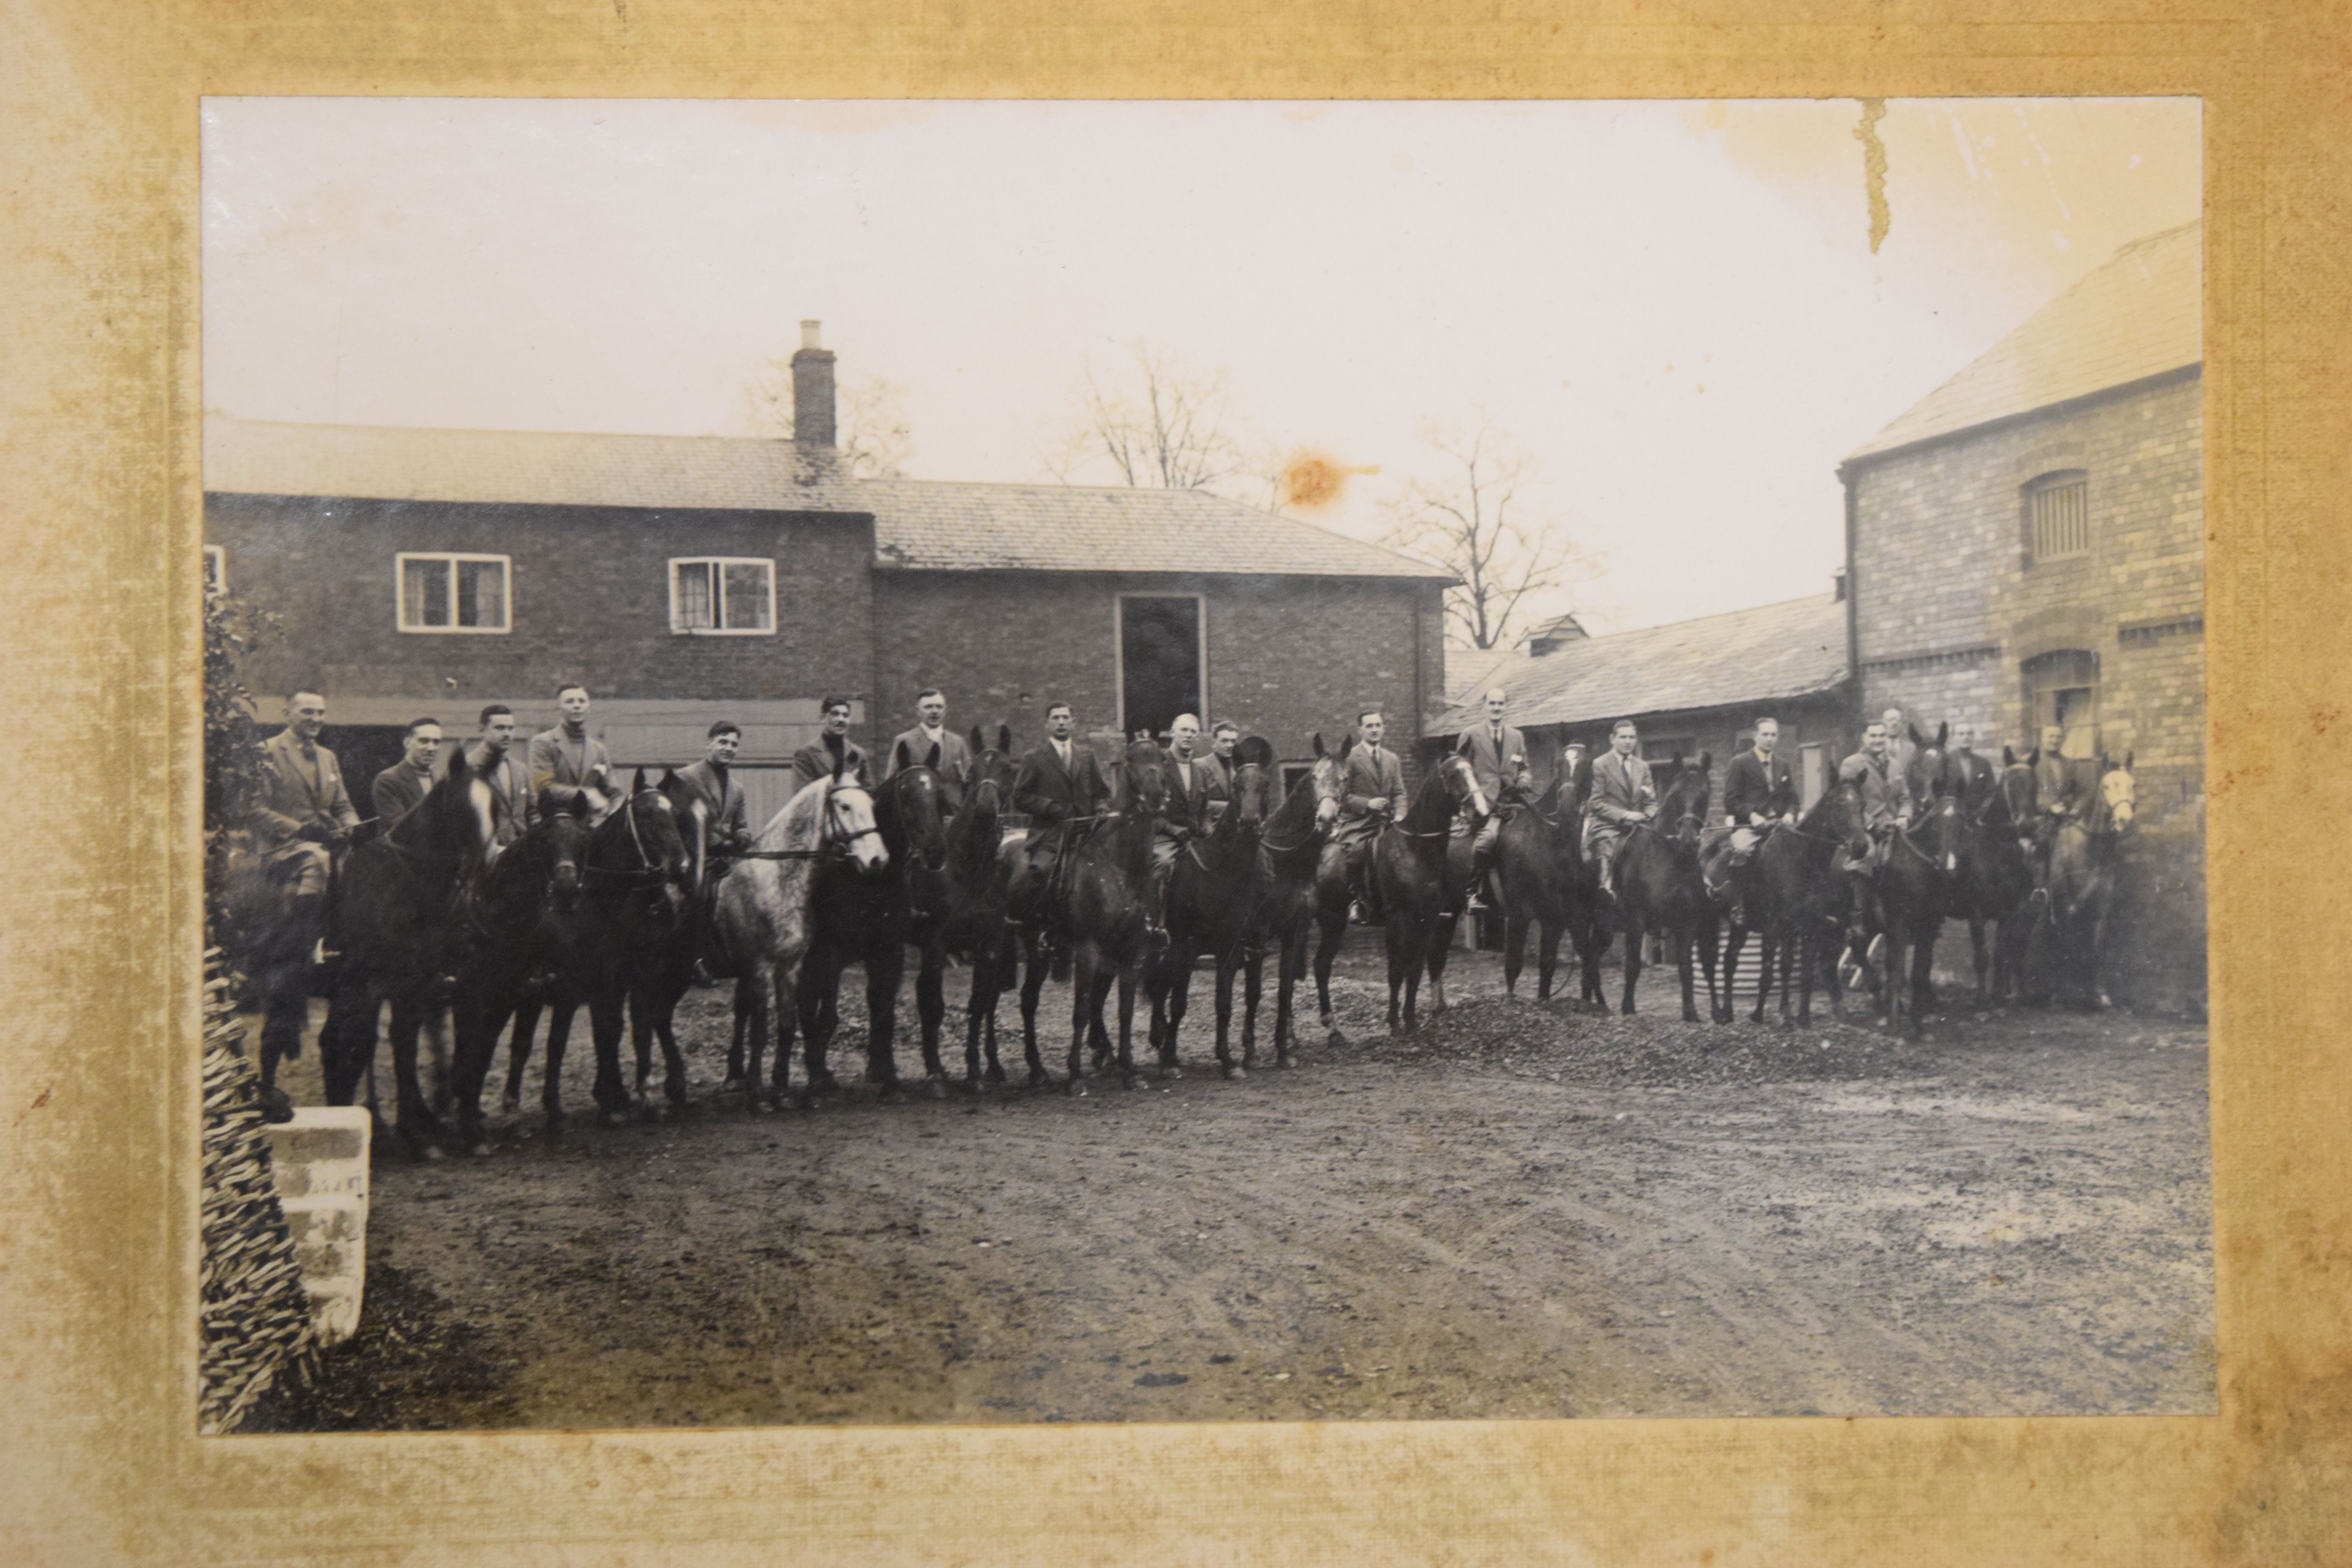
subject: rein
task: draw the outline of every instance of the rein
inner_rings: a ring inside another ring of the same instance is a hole
[[[636,822],[635,808],[637,801],[648,795],[659,795],[658,790],[647,789],[631,796],[621,810],[640,864],[634,868],[611,868],[584,863],[581,868],[583,879],[601,878],[628,883],[625,890],[649,890],[670,879],[666,869],[655,864],[646,848]]]

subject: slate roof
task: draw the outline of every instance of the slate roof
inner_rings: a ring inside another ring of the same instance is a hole
[[[1847,457],[1850,462],[2200,363],[2201,359],[2201,223],[2194,222],[2131,242]]]
[[[1376,577],[1451,581],[1450,574],[1427,563],[1206,492],[946,481],[853,479],[815,468],[788,441],[752,438],[434,429],[252,421],[213,416],[205,418],[204,477],[207,492],[565,506],[820,511],[873,515],[881,569],[1095,571]]]
[[[1848,677],[1845,605],[1832,593],[1645,628],[1571,641],[1541,657],[1519,653],[1487,659],[1459,685],[1449,709],[1431,727],[1431,733],[1458,732],[1480,721],[1479,693],[1498,684],[1510,694],[1509,721],[1523,727],[1581,723],[1626,716],[1793,699],[1832,689]]]

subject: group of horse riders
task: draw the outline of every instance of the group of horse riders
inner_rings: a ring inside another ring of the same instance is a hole
[[[328,709],[323,695],[305,689],[288,699],[285,729],[265,743],[257,828],[299,928],[314,935],[334,853],[362,826],[332,751],[318,743]],[[583,685],[567,682],[555,693],[559,720],[517,750],[518,721],[506,704],[485,706],[465,747],[468,767],[497,796],[495,843],[502,847],[529,831],[542,809],[583,808],[592,820],[611,808],[616,790],[611,756],[587,726],[593,699]],[[1007,893],[1015,910],[1034,903],[1050,881],[1070,834],[1101,816],[1114,793],[1091,745],[1077,736],[1072,706],[1056,700],[1045,710],[1045,738],[1020,761],[1011,805],[1028,818],[1025,857]],[[1725,773],[1722,816],[1702,837],[1702,869],[1708,890],[1740,920],[1741,872],[1769,834],[1793,823],[1801,797],[1773,718],[1763,717]],[[1156,928],[1176,857],[1214,825],[1231,796],[1239,726],[1223,721],[1208,729],[1190,712],[1174,719],[1167,738],[1160,806],[1155,822],[1150,921]],[[1842,856],[1838,868],[1853,888],[1847,966],[1869,958],[1868,889],[1894,837],[1920,807],[1905,783],[1911,743],[1901,710],[1889,709],[1840,766],[1840,781],[1856,785],[1872,841],[1866,856]],[[1370,849],[1382,828],[1404,816],[1407,801],[1402,757],[1385,744],[1385,715],[1375,708],[1357,715],[1358,742],[1345,753],[1341,806],[1331,834],[1367,918],[1379,917]],[[1456,745],[1494,809],[1478,817],[1465,807],[1451,832],[1472,837],[1471,896],[1484,903],[1503,823],[1536,798],[1524,731],[1507,721],[1508,693],[1497,688],[1483,694],[1484,719],[1461,733]],[[1612,725],[1608,750],[1594,759],[1581,835],[1605,900],[1614,897],[1615,857],[1633,830],[1656,819],[1660,795],[1632,719]],[[677,773],[708,805],[713,879],[752,839],[743,789],[730,773],[742,740],[740,726],[724,719],[709,726],[705,757]],[[893,739],[883,778],[920,762],[939,773],[951,806],[973,777],[971,744],[946,725],[947,697],[935,687],[919,694],[914,725]],[[425,797],[448,737],[429,715],[405,726],[403,757],[371,781],[376,822],[387,827]],[[821,733],[793,757],[795,789],[826,777],[850,775],[872,789],[873,763],[851,734],[852,699],[829,695],[821,700]],[[2061,754],[2064,731],[2052,725],[2032,755],[2040,810],[2021,835],[2044,876],[2054,830],[2078,805]],[[1969,789],[1994,773],[1965,723],[1951,736],[1951,755]],[[1583,762],[1580,745],[1562,756],[1564,773]]]
[[[1915,746],[1903,710],[1892,707],[1864,727],[1859,749],[1839,764],[1839,781],[1856,785],[1871,844],[1866,855],[1841,855],[1836,868],[1851,889],[1847,951],[1842,962],[1849,985],[1858,983],[1864,963],[1878,962],[1877,942],[1867,927],[1870,889],[1896,835],[1922,806],[1906,784]],[[1701,833],[1702,875],[1710,894],[1744,925],[1742,872],[1769,833],[1795,825],[1801,799],[1792,768],[1778,752],[1780,726],[1773,716],[1755,720],[1752,742],[1726,767],[1721,819]],[[1614,722],[1608,750],[1594,761],[1583,828],[1583,848],[1596,868],[1601,897],[1613,900],[1616,854],[1632,832],[1657,817],[1659,796],[1649,763],[1638,755],[1639,730],[1633,720]],[[1475,833],[1470,883],[1475,898],[1486,890],[1502,825],[1536,795],[1523,731],[1507,722],[1507,691],[1494,688],[1483,693],[1484,721],[1463,732],[1456,743],[1496,807],[1482,823],[1456,822],[1456,833]],[[2037,808],[2032,820],[2020,826],[2020,838],[2042,884],[2058,827],[2084,805],[2063,756],[2064,729],[2049,724],[2030,753]],[[1997,764],[1977,752],[1975,729],[1963,721],[1950,733],[1949,751],[1965,797],[1973,798],[1997,776]],[[1352,781],[1347,809],[1370,814],[1396,803],[1402,774],[1381,778],[1382,799],[1359,801]],[[1583,760],[1583,747],[1571,743],[1561,759],[1561,772],[1570,774]],[[1368,845],[1373,832],[1361,828],[1361,841]]]

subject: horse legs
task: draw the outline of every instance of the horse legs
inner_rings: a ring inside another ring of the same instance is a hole
[[[1431,1015],[1433,1018],[1446,1008],[1443,978],[1451,952],[1458,919],[1456,912],[1448,911],[1441,914],[1433,926],[1426,947],[1426,968],[1433,994]]]
[[[1242,1078],[1244,1068],[1231,1056],[1229,1036],[1233,1007],[1234,980],[1242,960],[1234,949],[1229,948],[1218,955],[1216,973],[1217,1058],[1223,1076],[1229,1079]]]
[[[1181,1077],[1178,1056],[1178,1032],[1189,1008],[1189,992],[1198,954],[1173,942],[1165,951],[1153,1005],[1152,1028],[1159,1048],[1159,1076],[1164,1079]],[[1220,1019],[1219,1060],[1225,1060],[1223,1031],[1224,1010],[1229,1010],[1229,994],[1221,1006]]]
[[[1028,1086],[1033,1089],[1050,1085],[1052,1080],[1043,1060],[1038,1045],[1035,1023],[1040,994],[1047,977],[1041,938],[1034,929],[1024,929],[1021,934],[1024,967],[1020,1003],[1023,1023],[1025,1058],[1028,1069]]]
[[[508,1073],[501,1099],[501,1113],[510,1118],[520,1111],[521,1087],[531,1047],[531,1043],[543,1006],[538,1000],[525,999],[516,1003],[509,1042]]]
[[[1641,911],[1629,901],[1623,907],[1624,973],[1621,1011],[1626,1016],[1634,1015],[1636,984],[1642,965],[1643,928]]]
[[[462,1144],[477,1157],[491,1152],[484,1131],[480,1103],[501,1029],[508,1018],[508,1007],[480,993],[461,989],[454,999],[451,1013],[454,1050],[452,1075],[453,1102]]]
[[[1528,919],[1523,909],[1514,905],[1506,907],[1503,964],[1507,998],[1515,998],[1517,981],[1523,966]]]
[[[1710,1019],[1718,1023],[1733,1022],[1734,1005],[1727,977],[1723,987],[1718,990],[1717,974],[1719,931],[1712,915],[1703,913],[1696,931],[1687,935],[1685,940],[1696,942],[1699,962],[1708,989]]]
[[[901,1091],[895,1063],[895,1034],[897,1001],[905,963],[905,944],[902,933],[888,931],[865,955],[868,1022],[868,1080],[880,1085],[885,1100],[896,1100]],[[927,1075],[926,1092],[933,1098],[945,1098],[944,1074]]]
[[[1538,957],[1539,975],[1538,995],[1538,1001],[1549,1000],[1552,991],[1559,951],[1565,927],[1558,922],[1547,921],[1540,923]]]
[[[1700,1022],[1700,1016],[1695,1003],[1694,934],[1687,925],[1678,922],[1668,929],[1665,934],[1675,963],[1682,998],[1682,1017],[1685,1022]],[[1714,1002],[1710,973],[1710,1007]]]
[[[804,1099],[837,1093],[840,1085],[824,1059],[832,1031],[825,1017],[826,1003],[838,985],[843,965],[828,943],[814,944],[803,959],[796,1002],[797,1019],[803,1037],[804,1058]]]
[[[1401,995],[1407,969],[1411,967],[1417,977],[1419,954],[1414,952],[1409,960],[1402,955],[1406,945],[1404,930],[1410,920],[1402,910],[1392,905],[1388,910],[1383,930],[1389,994],[1388,1014],[1389,1032],[1392,1037],[1402,1032]],[[1318,952],[1318,984],[1321,978],[1321,960]]]
[[[1095,972],[1098,963],[1098,949],[1093,941],[1082,939],[1074,943],[1071,996],[1071,1040],[1066,1065],[1066,1090],[1074,1093],[1079,1089],[1084,1071],[1084,1057],[1090,1007],[1097,996]]]
[[[588,996],[593,1045],[596,1059],[593,1098],[598,1108],[598,1124],[608,1127],[618,1126],[632,1105],[632,1098],[623,1080],[620,1054],[622,1037],[627,1026],[625,989],[604,984]]]
[[[1344,938],[1347,921],[1344,907],[1336,918],[1318,904],[1313,916],[1318,934],[1313,965],[1318,1005],[1319,1025],[1329,1034],[1338,1034],[1329,1001],[1329,980],[1335,960]],[[1300,938],[1303,949],[1304,933]]]
[[[1118,1058],[1123,1087],[1132,1090],[1139,1086],[1131,1047],[1132,1026],[1139,978],[1138,963],[1131,961],[1119,966],[1117,973],[1118,1001]]]
[[[1990,1007],[1990,960],[1985,929],[1986,923],[1981,918],[1971,916],[1967,921],[1971,944],[1978,1011],[1984,1012]]]
[[[419,1039],[424,1022],[425,1005],[417,988],[411,982],[392,992],[390,1034],[397,1086],[397,1131],[414,1156],[427,1159],[438,1157],[431,1141],[441,1126],[425,1098],[418,1074]]]
[[[936,1097],[946,1083],[940,1053],[940,1039],[945,1014],[944,982],[946,961],[944,932],[934,932],[922,948],[916,984],[916,995],[928,1091]]]

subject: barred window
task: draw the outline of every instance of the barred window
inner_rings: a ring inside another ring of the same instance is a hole
[[[2090,552],[2086,476],[2079,470],[2043,476],[2028,487],[2029,545],[2032,560],[2036,563],[2084,555]]]
[[[769,635],[775,630],[774,565],[772,560],[729,558],[677,558],[670,561],[671,627],[677,635]]]
[[[510,558],[501,555],[402,552],[396,555],[397,617],[401,631],[421,633],[506,633],[511,628]]]

